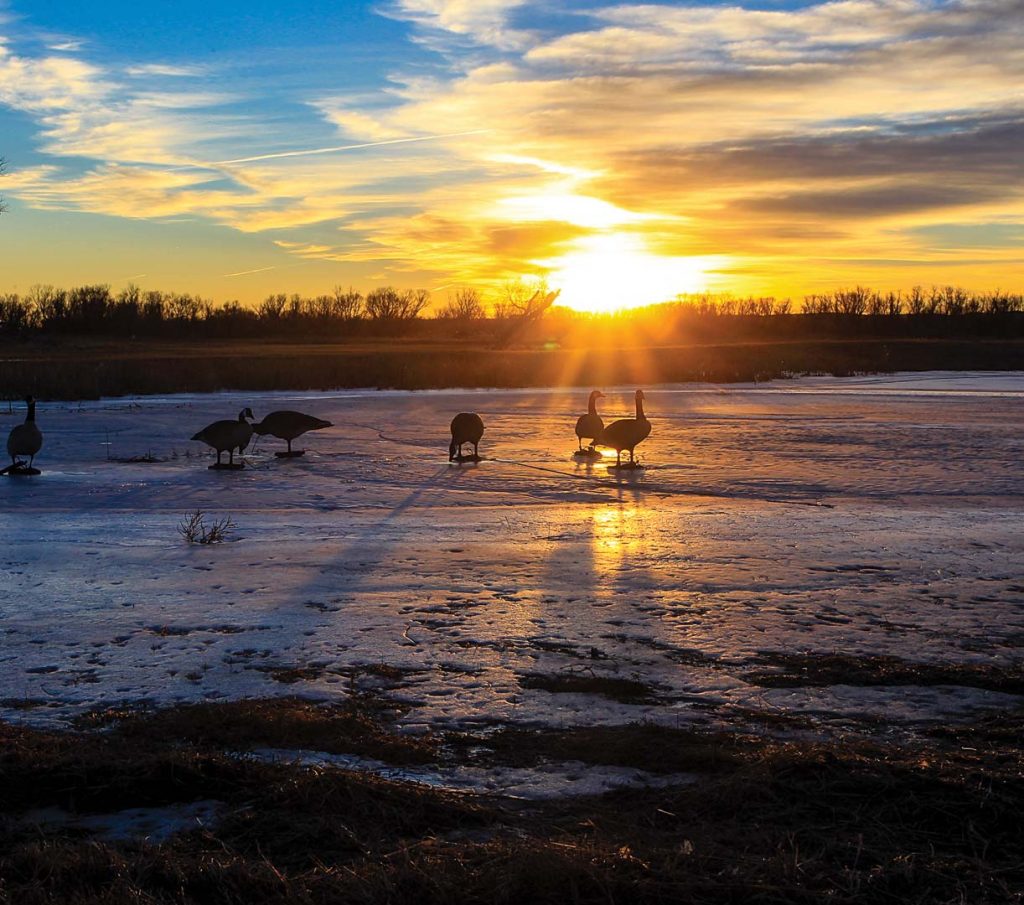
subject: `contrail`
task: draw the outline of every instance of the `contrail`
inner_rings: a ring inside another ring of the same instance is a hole
[[[218,166],[304,156],[308,156],[398,144],[430,141],[488,133],[492,129],[479,129],[452,133],[395,139],[373,142],[321,148],[273,153],[219,161],[212,162],[211,166]]]
[[[221,276],[225,277],[233,277],[264,272],[271,270],[276,269],[276,266],[271,266],[267,267],[251,270],[249,270],[225,274]]]

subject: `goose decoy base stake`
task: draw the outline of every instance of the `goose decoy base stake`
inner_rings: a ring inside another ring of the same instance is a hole
[[[31,466],[24,462],[19,461],[0,469],[0,475],[12,477],[23,476],[39,476],[42,472],[38,467]]]

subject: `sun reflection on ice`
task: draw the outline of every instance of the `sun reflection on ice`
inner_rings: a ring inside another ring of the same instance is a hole
[[[591,546],[595,572],[602,575],[631,568],[631,562],[641,553],[643,541],[640,511],[637,506],[630,504],[610,504],[595,508],[592,513],[591,536]]]

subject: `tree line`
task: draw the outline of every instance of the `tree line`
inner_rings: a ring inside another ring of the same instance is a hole
[[[89,285],[66,289],[37,285],[24,294],[0,294],[0,333],[7,335],[58,334],[145,336],[176,335],[244,336],[405,334],[459,332],[471,325],[531,323],[543,320],[552,324],[629,321],[680,324],[728,319],[741,321],[784,320],[805,324],[814,319],[849,323],[849,319],[919,319],[1009,316],[1016,324],[1024,310],[1024,295],[1003,292],[977,293],[953,286],[885,293],[861,287],[805,296],[798,308],[789,298],[761,297],[736,298],[711,294],[680,296],[673,302],[605,315],[587,315],[551,307],[557,295],[542,285],[516,281],[505,286],[487,306],[478,290],[467,286],[450,293],[445,302],[431,311],[428,290],[379,287],[365,293],[337,286],[332,292],[315,296],[272,294],[253,307],[234,302],[217,304],[197,295],[127,287],[116,294],[107,285]],[[428,328],[423,324],[430,319],[436,326]]]
[[[24,294],[0,294],[0,334],[25,335],[37,333],[115,335],[153,335],[206,333],[215,336],[273,336],[291,333],[316,333],[330,327],[333,333],[414,333],[413,322],[430,319],[449,322],[500,321],[531,321],[541,316],[557,295],[542,285],[515,281],[506,285],[488,309],[476,288],[464,287],[449,294],[445,304],[428,313],[431,295],[427,289],[400,289],[390,286],[378,287],[364,294],[352,288],[336,287],[329,293],[313,296],[271,294],[253,307],[233,301],[218,304],[197,295],[141,289],[131,284],[115,294],[108,285],[84,285],[67,290],[47,285],[36,285]]]

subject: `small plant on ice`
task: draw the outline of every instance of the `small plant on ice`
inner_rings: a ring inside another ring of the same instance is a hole
[[[230,531],[236,527],[229,516],[212,522],[207,526],[204,513],[198,509],[186,516],[178,526],[178,533],[189,543],[196,543],[206,545],[219,543],[226,540]]]

